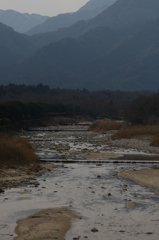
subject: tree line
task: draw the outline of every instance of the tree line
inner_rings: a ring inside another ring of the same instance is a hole
[[[159,124],[159,92],[147,96],[145,95],[141,95],[139,96],[129,104],[125,110],[125,114],[124,119],[132,124],[137,125],[143,124],[150,125],[154,125]]]
[[[145,92],[140,92],[136,91],[132,92],[126,91],[111,91],[109,90],[92,92],[85,89],[81,90],[61,89],[57,88],[53,89],[46,85],[40,84],[33,86],[10,84],[6,86],[0,86],[0,126],[12,124],[22,121],[38,119],[48,116],[55,116],[60,115],[72,117],[79,115],[82,116],[88,116],[94,118],[103,118],[122,119],[133,124],[155,124],[159,123],[159,93]]]
[[[46,110],[51,107],[56,109],[50,111],[64,112],[68,115],[77,115],[90,116],[94,118],[104,118],[122,119],[124,111],[130,102],[137,98],[141,93],[136,91],[132,92],[120,91],[112,91],[108,90],[98,91],[89,91],[86,89],[79,90],[79,89],[74,90],[70,89],[62,89],[56,88],[52,89],[46,85],[40,84],[36,85],[38,86],[10,84],[6,86],[0,86],[0,102],[9,105],[14,105],[14,108],[20,108],[20,103],[15,102],[21,102],[21,106],[23,114],[17,111],[16,118],[20,115],[21,116],[33,116],[38,114],[39,108],[41,108],[41,114],[46,114]],[[10,113],[8,113],[7,117],[13,115],[14,111],[10,110]],[[32,110],[37,103],[36,110]],[[22,104],[26,104],[26,106],[22,108]],[[44,104],[48,104],[45,106],[43,110]],[[39,106],[39,103],[43,103]]]
[[[67,114],[68,110],[67,107],[61,104],[54,104],[36,103],[32,102],[28,103],[23,103],[19,101],[14,101],[10,102],[2,103],[0,105],[0,126],[16,124],[18,124],[23,121],[27,121],[31,120],[42,119],[43,117],[60,114]]]

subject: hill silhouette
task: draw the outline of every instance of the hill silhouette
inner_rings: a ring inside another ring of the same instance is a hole
[[[0,23],[0,47],[1,51],[0,58],[0,62],[1,66],[3,65],[10,64],[15,63],[13,64],[20,62],[21,60],[35,51],[35,46],[31,40],[26,35],[15,32],[12,28]]]
[[[87,3],[77,11],[73,13],[60,14],[54,17],[51,17],[48,19],[43,23],[38,25],[31,29],[27,32],[28,35],[32,35],[40,33],[51,32],[53,32],[59,29],[60,28],[68,27],[81,20],[91,19],[106,9],[113,4],[116,0],[91,0]]]
[[[43,47],[14,67],[1,71],[1,79],[7,83],[11,82],[18,83],[37,84],[41,82],[49,85],[53,87],[81,89],[86,88],[92,90],[111,89],[132,90],[151,89],[153,90],[159,87],[158,79],[159,69],[158,63],[159,56],[158,47],[159,37],[158,30],[159,22],[158,18],[159,6],[158,0],[119,0],[96,17],[90,20],[78,22],[69,28],[62,29],[50,34],[42,34],[29,38],[33,41],[35,41],[37,46],[44,45]],[[46,46],[46,37],[52,42]]]
[[[41,24],[49,18],[48,16],[42,16],[38,14],[34,14],[22,13],[12,10],[1,10],[0,8],[0,22],[1,22],[6,25],[11,27],[16,31],[21,33],[25,33],[25,32],[39,24]]]
[[[117,31],[122,31],[123,39],[133,34],[149,21],[154,20],[158,18],[159,5],[159,1],[157,0],[118,0],[111,6],[95,17],[86,21],[83,20],[79,21],[67,28],[58,29],[58,30],[54,32],[41,33],[33,35],[33,39],[36,43],[39,48],[51,43],[59,41],[64,38],[71,37],[78,37],[91,29],[95,27],[106,26],[113,29]]]

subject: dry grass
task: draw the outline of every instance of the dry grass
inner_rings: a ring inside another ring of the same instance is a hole
[[[130,138],[142,136],[149,135],[154,136],[159,135],[159,125],[143,125],[141,126],[131,126],[123,127],[116,133],[112,135],[112,139],[117,139],[126,138],[130,139]]]
[[[121,127],[121,123],[120,122],[109,119],[101,119],[103,120],[98,120],[94,121],[90,127],[89,126],[89,130],[101,133],[103,133],[107,131],[113,130],[117,130]]]
[[[159,136],[154,136],[151,141],[150,146],[159,147]]]
[[[77,120],[77,121],[81,123],[86,122],[91,122],[93,120],[92,117],[88,116],[85,115],[85,116],[76,115],[75,117]]]
[[[53,119],[53,124],[56,125],[63,125],[73,123],[77,123],[77,120],[75,118],[63,117],[57,117]]]
[[[8,135],[2,134],[0,134],[0,167],[3,168],[3,167],[8,168],[14,168],[18,166],[30,165],[34,163],[38,163],[39,159],[37,155],[35,153],[27,139],[23,138],[14,138]]]
[[[50,117],[46,119],[42,122],[42,125],[47,126],[53,126],[60,125],[64,125],[72,123],[77,123],[77,120],[75,118],[65,117]]]
[[[42,170],[42,168],[40,164],[38,163],[40,162],[35,162],[31,164],[30,163],[28,170],[29,173],[35,172],[33,173],[38,172],[41,170]]]

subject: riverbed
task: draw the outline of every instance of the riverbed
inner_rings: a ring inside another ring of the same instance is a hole
[[[118,176],[118,172],[125,170],[134,170],[153,167],[151,163],[126,163],[114,161],[119,155],[128,154],[146,154],[145,152],[132,149],[112,148],[101,140],[100,136],[94,133],[87,132],[87,126],[71,126],[55,127],[55,132],[53,127],[48,129],[44,128],[36,129],[22,134],[32,142],[39,156],[45,161],[56,161],[62,166],[36,178],[39,183],[36,187],[29,185],[25,187],[8,189],[4,194],[0,194],[0,240],[11,240],[15,236],[14,231],[16,225],[16,221],[25,217],[42,209],[65,207],[72,210],[83,218],[73,220],[71,229],[66,236],[66,240],[76,239],[85,240],[85,239],[92,240],[122,240],[147,239],[157,240],[159,233],[158,225],[159,221],[159,196],[153,188],[142,186],[131,180]],[[69,160],[75,161],[69,164]],[[109,159],[113,159],[111,163]],[[53,235],[51,239],[55,239]]]

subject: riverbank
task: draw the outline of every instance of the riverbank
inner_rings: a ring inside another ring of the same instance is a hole
[[[30,141],[34,149],[38,153],[45,148],[47,150],[45,155],[39,155],[40,158],[44,158],[50,154],[50,157],[56,155],[56,158],[60,160],[78,159],[97,160],[112,159],[123,158],[125,154],[127,161],[133,157],[139,160],[145,160],[149,159],[158,160],[159,158],[158,156],[154,157],[155,153],[157,156],[159,153],[159,148],[153,147],[149,145],[150,137],[143,137],[139,139],[128,139],[112,140],[111,137],[115,131],[108,131],[107,133],[103,134],[96,133],[91,131],[87,131],[88,126],[82,125],[84,126],[58,126],[54,127],[40,128],[41,130],[37,137],[35,139],[35,132],[27,132],[23,133],[25,137]],[[16,168],[2,169],[0,171],[0,187],[1,191],[7,188],[23,186],[30,184],[37,186],[36,177],[43,174],[44,172],[49,171],[57,167],[54,163],[47,163],[47,160],[45,164],[40,163],[40,166],[33,166],[29,168],[26,166],[14,167]],[[62,131],[52,132],[50,131],[55,129]],[[49,129],[50,132],[44,132]],[[73,130],[79,130],[78,132]],[[63,130],[66,129],[66,132]],[[50,160],[48,157],[48,161]]]
[[[25,137],[31,145],[29,148],[33,147],[40,159],[42,159],[47,162],[44,164],[40,163],[36,164],[32,164],[32,166],[17,166],[10,168],[4,168],[0,169],[0,192],[3,193],[5,189],[15,187],[25,186],[29,185],[38,186],[38,182],[36,181],[36,177],[41,175],[47,171],[49,171],[57,167],[55,164],[51,163],[52,160],[65,160],[66,162],[70,160],[77,160],[75,159],[98,161],[106,159],[117,159],[136,160],[159,160],[159,148],[151,146],[150,145],[151,136],[141,136],[137,139],[138,138],[126,139],[120,139],[112,140],[111,136],[116,132],[115,130],[109,131],[103,134],[87,130],[90,123],[83,123],[81,124],[76,124],[61,126],[53,126],[40,128],[32,129],[32,131],[19,134],[20,138],[18,139],[25,139],[22,137]],[[38,129],[39,133],[37,134]]]
[[[35,179],[45,173],[50,171],[58,167],[57,165],[50,163],[39,163],[37,168],[30,168],[27,166],[21,166],[13,168],[6,168],[0,169],[0,193],[4,193],[5,189],[13,188],[18,187],[23,187],[28,185],[36,187],[39,185],[38,181]]]
[[[129,138],[113,139],[112,140],[112,135],[113,135],[118,131],[114,130],[111,130],[113,131],[107,131],[106,133],[102,134],[97,133],[96,137],[101,144],[106,144],[113,148],[116,148],[126,150],[130,150],[128,151],[134,150],[140,153],[140,152],[154,154],[159,154],[159,148],[157,147],[151,146],[150,143],[153,136],[150,135],[146,136],[141,136]]]

